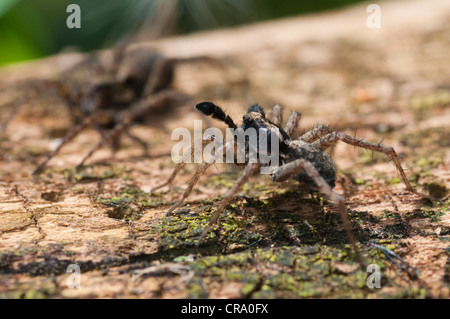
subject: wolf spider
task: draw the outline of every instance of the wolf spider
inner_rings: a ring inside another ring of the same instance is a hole
[[[331,159],[325,152],[334,146],[339,141],[355,146],[383,153],[392,159],[408,191],[435,200],[429,196],[418,192],[413,188],[408,180],[395,151],[392,147],[372,143],[353,137],[341,132],[333,131],[328,125],[320,125],[305,133],[296,139],[290,138],[298,125],[300,114],[296,112],[292,112],[283,128],[281,127],[283,114],[283,108],[279,105],[275,105],[270,120],[266,116],[264,110],[256,104],[249,107],[248,112],[243,117],[243,122],[241,127],[244,131],[249,128],[264,129],[269,131],[278,137],[279,145],[279,166],[273,170],[270,176],[274,182],[282,182],[291,179],[301,183],[301,187],[318,191],[324,194],[337,206],[353,250],[362,264],[362,260],[358,251],[347,214],[344,198],[333,190],[336,182],[336,169]],[[235,184],[224,196],[222,201],[198,240],[197,246],[206,235],[226,207],[242,187],[258,170],[263,165],[259,162],[253,163],[247,162],[242,174]],[[202,174],[221,156],[222,149],[217,149],[213,159],[200,165],[190,180],[188,186],[180,200],[171,206],[166,214],[173,212],[189,195]],[[210,116],[227,124],[229,128],[236,129],[237,125],[221,108],[210,102],[196,104],[195,108],[206,116]],[[177,164],[172,174],[166,182],[152,189],[152,191],[171,184],[178,173],[185,164],[186,158],[193,155],[194,145],[181,163]],[[224,149],[233,147],[233,144],[225,143],[220,146]]]
[[[114,152],[120,148],[120,138],[123,133],[139,144],[147,153],[148,147],[147,143],[129,132],[130,127],[135,123],[142,123],[150,120],[155,114],[165,112],[189,101],[189,97],[171,88],[174,76],[175,65],[182,62],[205,61],[212,63],[218,63],[214,59],[202,56],[187,58],[167,58],[152,49],[140,47],[130,50],[126,44],[115,49],[109,62],[99,54],[92,54],[62,74],[58,80],[28,80],[17,87],[25,89],[25,94],[10,103],[11,112],[0,125],[0,132],[4,131],[18,109],[24,103],[37,97],[46,91],[52,91],[66,103],[74,126],[69,130],[60,143],[33,171],[33,175],[41,173],[50,161],[61,149],[65,145],[75,138],[80,132],[92,125],[101,135],[101,140],[93,147],[76,167],[80,168],[85,162],[95,152],[106,144],[111,142]]]

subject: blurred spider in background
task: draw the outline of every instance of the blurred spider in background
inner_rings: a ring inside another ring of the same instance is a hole
[[[51,91],[63,100],[68,107],[73,125],[58,145],[34,170],[33,175],[41,173],[48,163],[61,149],[65,145],[76,137],[80,132],[88,127],[93,126],[101,135],[101,139],[87,154],[77,166],[81,167],[90,156],[106,144],[111,142],[113,150],[119,150],[121,136],[125,134],[143,147],[144,151],[148,150],[147,142],[132,134],[129,130],[134,123],[148,123],[155,114],[169,111],[185,104],[191,99],[186,95],[172,88],[176,63],[203,61],[215,64],[219,61],[204,56],[188,58],[168,58],[154,50],[144,47],[132,48],[124,43],[112,51],[109,57],[98,53],[89,55],[70,69],[62,73],[58,79],[52,80],[44,80],[40,79],[28,80],[15,87],[19,92],[23,91],[20,96],[4,106],[9,112],[0,125],[0,133],[4,132],[18,110],[20,106],[37,98],[44,92]]]

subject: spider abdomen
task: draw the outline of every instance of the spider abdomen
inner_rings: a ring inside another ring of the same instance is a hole
[[[285,154],[284,164],[302,158],[312,163],[318,172],[329,185],[334,189],[336,178],[336,170],[331,158],[319,149],[310,144],[300,140],[290,140],[288,151]],[[302,171],[292,178],[292,179],[302,183],[302,185],[314,187],[316,186],[313,180],[308,175],[306,172]]]

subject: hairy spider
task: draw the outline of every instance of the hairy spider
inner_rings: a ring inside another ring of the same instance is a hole
[[[282,122],[283,108],[279,105],[275,105],[270,120],[266,116],[264,110],[256,104],[249,107],[248,112],[243,117],[242,129],[246,130],[251,128],[267,130],[278,137],[279,145],[279,166],[273,170],[270,176],[274,182],[282,182],[290,179],[300,182],[300,186],[304,188],[315,189],[327,196],[338,208],[353,249],[361,262],[361,258],[358,251],[347,214],[343,196],[333,190],[336,180],[336,169],[330,157],[324,152],[334,146],[339,140],[348,144],[383,153],[391,158],[399,172],[408,191],[430,199],[430,196],[417,192],[411,185],[407,178],[394,149],[388,146],[372,143],[353,137],[341,132],[333,131],[328,125],[321,125],[305,133],[296,139],[291,138],[293,132],[298,125],[300,114],[292,111],[283,129],[281,126]],[[198,240],[197,245],[201,242],[227,205],[251,176],[263,165],[259,162],[253,163],[247,162],[244,171],[233,187],[226,193],[222,201]],[[233,130],[237,127],[233,120],[219,107],[210,102],[196,104],[195,108],[203,114],[224,122]],[[181,199],[169,208],[167,214],[173,212],[189,195],[202,174],[221,156],[222,152],[218,148],[214,160],[203,163],[197,169],[189,182],[188,186]],[[152,189],[153,191],[167,185],[171,184],[181,168],[185,165],[185,161],[178,163],[172,174],[166,182]],[[222,149],[231,148],[232,144],[224,143]],[[193,148],[187,156],[192,156]]]
[[[148,122],[154,115],[184,104],[189,100],[187,96],[171,88],[174,76],[174,69],[176,64],[182,62],[200,61],[217,62],[207,57],[177,58],[167,58],[152,49],[142,47],[131,49],[126,45],[122,45],[112,52],[112,59],[108,60],[99,54],[92,54],[62,74],[58,80],[31,80],[24,82],[19,86],[25,89],[25,94],[11,103],[11,112],[0,125],[0,132],[4,131],[18,109],[24,103],[37,97],[44,91],[52,91],[66,103],[74,125],[68,132],[57,147],[47,155],[46,159],[39,164],[34,171],[32,175],[41,173],[50,160],[60,151],[62,147],[73,139],[85,128],[92,126],[101,134],[101,139],[96,146],[92,148],[77,166],[81,167],[92,154],[107,143],[112,142],[113,151],[120,147],[120,139],[123,132],[133,140],[141,145],[146,153],[148,149],[147,143],[129,132],[131,124]]]

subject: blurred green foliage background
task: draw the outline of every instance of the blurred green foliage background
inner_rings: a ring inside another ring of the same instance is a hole
[[[340,7],[362,1],[360,0],[318,0],[314,1],[298,0],[126,0],[0,0],[0,65],[37,58],[67,50],[89,51],[110,46],[120,39],[131,35],[139,34],[141,39],[187,33],[202,30],[243,24],[312,12],[317,12]],[[71,14],[65,11],[70,3],[78,4],[81,9],[81,29],[69,29],[66,25],[66,19]]]

